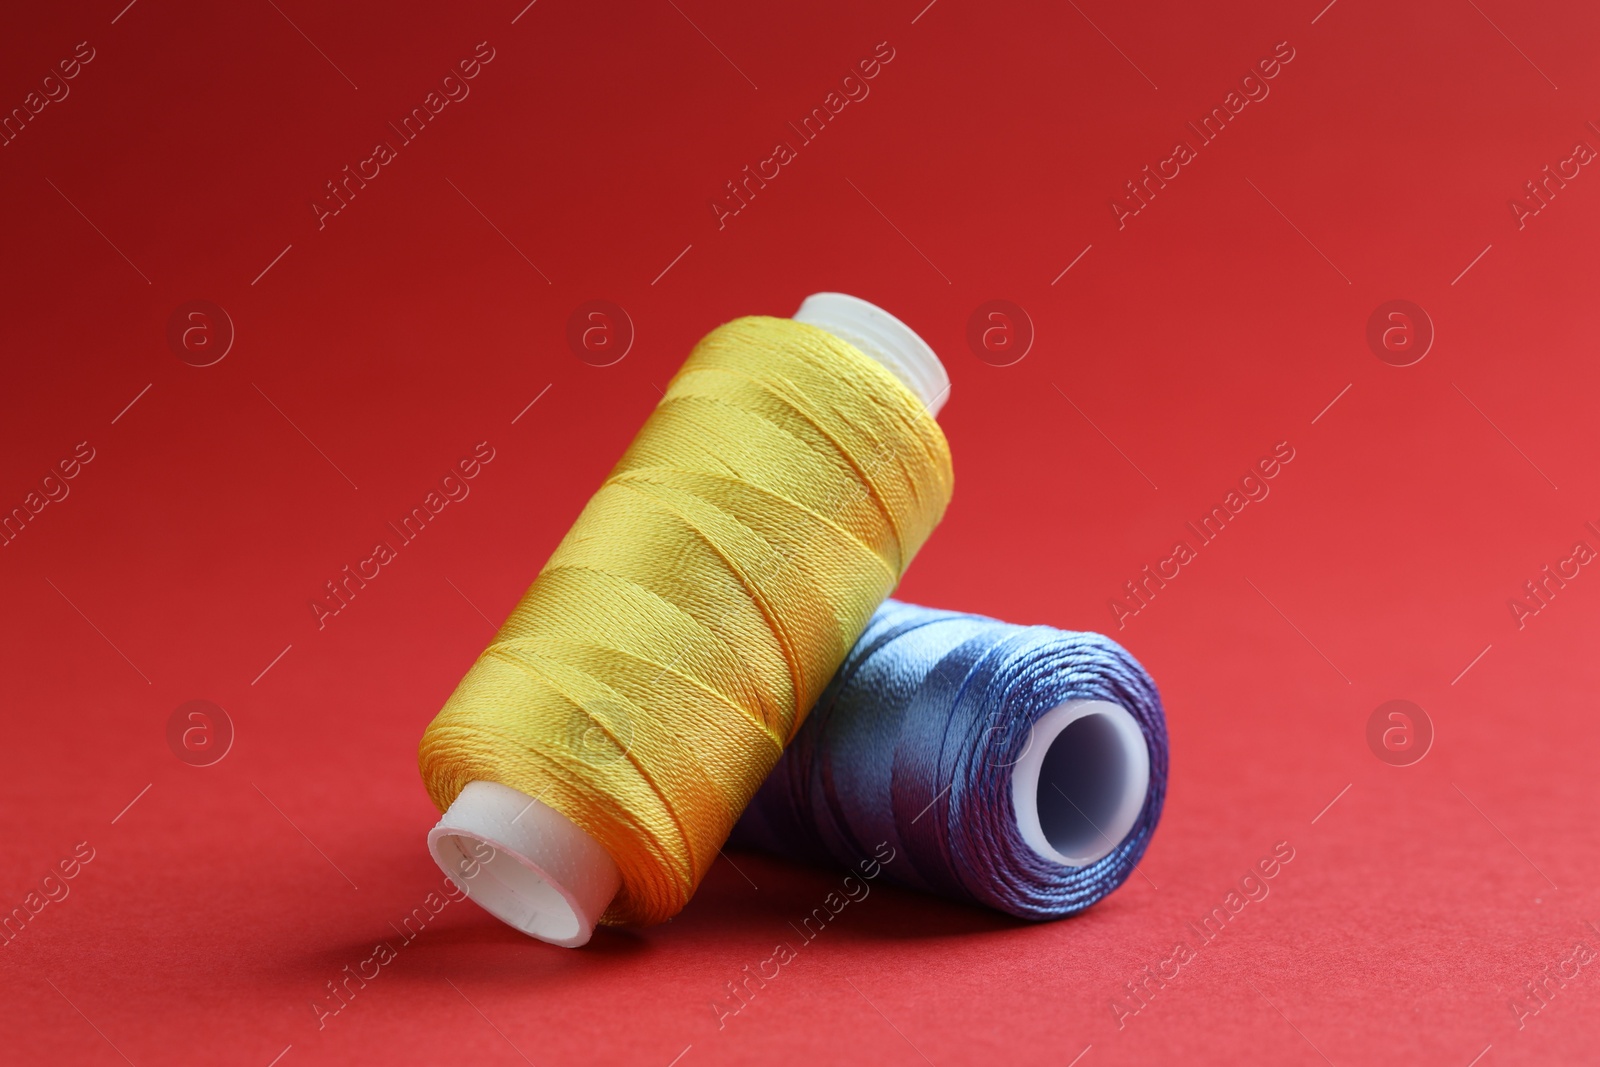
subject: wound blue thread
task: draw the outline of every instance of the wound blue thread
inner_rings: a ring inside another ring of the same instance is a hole
[[[1142,856],[1161,815],[1168,768],[1167,728],[1157,687],[1139,663],[1115,641],[1098,634],[1014,625],[983,617],[885,601],[734,830],[730,843],[811,862],[852,868],[886,840],[898,855],[883,873],[901,884],[1034,920],[1070,916],[1103,898],[1127,879]],[[1121,705],[1137,720],[1150,754],[1148,793],[1133,827],[1108,855],[1083,867],[1064,866],[1040,856],[1020,836],[1012,799],[1011,770],[1030,742],[1032,724],[1063,701],[1102,700]]]

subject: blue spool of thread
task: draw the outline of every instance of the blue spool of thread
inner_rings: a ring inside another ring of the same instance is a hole
[[[1009,624],[983,617],[885,601],[734,830],[730,843],[818,863],[853,867],[888,842],[896,858],[884,866],[885,876],[904,885],[1034,920],[1073,915],[1106,896],[1132,874],[1154,831],[1162,809],[1168,765],[1166,726],[1157,687],[1137,661],[1116,642],[1097,634]]]

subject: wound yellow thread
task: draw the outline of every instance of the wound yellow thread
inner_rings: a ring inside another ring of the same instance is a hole
[[[877,362],[821,329],[786,319],[749,317],[721,326],[697,345],[639,434],[422,738],[418,762],[431,799],[444,811],[469,782],[482,779],[513,787],[560,812],[605,847],[619,868],[623,884],[602,922],[657,923],[681,911],[710,866],[733,824],[842,660],[943,514],[953,488],[949,450],[940,428],[911,392]]]

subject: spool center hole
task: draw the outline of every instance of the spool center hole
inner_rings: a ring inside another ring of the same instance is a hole
[[[1075,720],[1053,739],[1043,758],[1036,798],[1041,831],[1054,850],[1068,857],[1104,854],[1113,848],[1126,828],[1114,827],[1127,787],[1127,756],[1124,739],[1109,718],[1091,713]]]

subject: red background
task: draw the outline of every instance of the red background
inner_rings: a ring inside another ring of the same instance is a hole
[[[1600,580],[1584,570],[1520,630],[1506,602],[1600,521],[1593,305],[1600,182],[1586,167],[1520,229],[1507,201],[1595,132],[1599,14],[1579,4],[1474,1],[1028,5],[666,2],[316,5],[113,0],[0,15],[0,107],[13,108],[83,39],[96,56],[0,155],[5,212],[0,506],[9,511],[85,439],[96,457],[0,554],[6,760],[0,906],[14,908],[82,840],[96,857],[0,954],[0,1041],[9,1061],[95,1063],[489,1063],[980,1062],[1381,1062],[1568,1062],[1593,1056],[1600,976],[1585,968],[1519,1028],[1509,999],[1600,933],[1593,701]],[[1173,748],[1170,799],[1143,873],[1081,918],[1036,926],[882,886],[845,913],[720,1031],[711,1003],[837,883],[834,875],[737,854],[670,925],[602,933],[582,952],[533,943],[469,905],[452,905],[320,1031],[311,1004],[440,882],[422,839],[435,818],[414,768],[418,736],[613,462],[694,340],[741,313],[784,314],[825,288],[876,300],[921,331],[949,366],[956,500],[900,592],[921,603],[1113,633],[1147,664],[1166,696]],[[1219,538],[1118,632],[1106,603],[1280,440],[1297,456]],[[319,631],[308,602],[484,439],[497,457],[415,544]],[[1295,51],[1269,89],[1119,231],[1109,201],[1283,40]],[[870,88],[720,231],[708,202],[885,40],[895,51]],[[1296,852],[1271,887],[1120,1029],[1110,1003],[1281,840]],[[321,231],[310,202],[483,40],[496,58]],[[597,369],[568,350],[566,318],[592,298],[620,303],[638,332],[625,360]],[[1368,315],[1397,297],[1425,307],[1438,333],[1426,359],[1397,369],[1367,348]],[[225,360],[196,369],[168,348],[167,317],[193,298],[223,305],[238,335]],[[1367,747],[1367,717],[1392,697],[1424,707],[1437,738],[1420,764],[1393,768]],[[237,738],[221,763],[188,767],[167,747],[167,718],[191,698],[225,707]],[[968,316],[991,298],[1024,307],[1037,338],[1021,362],[996,368],[967,347]]]

